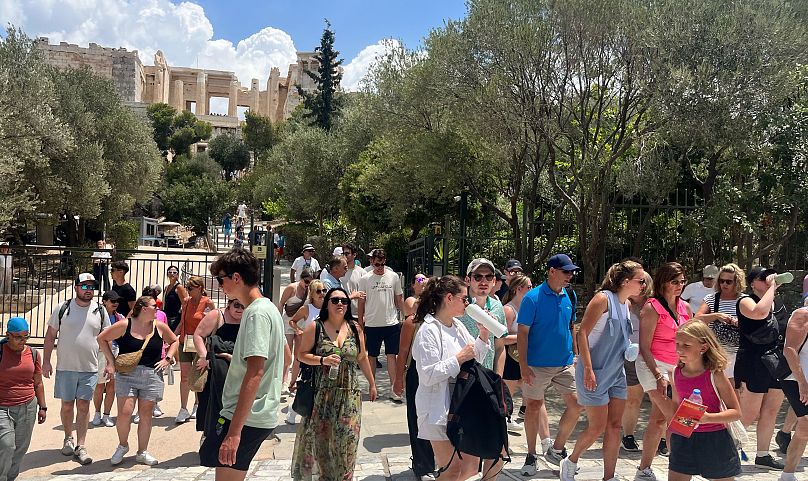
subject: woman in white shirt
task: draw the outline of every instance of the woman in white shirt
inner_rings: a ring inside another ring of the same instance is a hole
[[[441,479],[456,481],[467,479],[477,473],[480,458],[466,454],[450,463],[454,449],[447,436],[446,427],[451,396],[455,381],[463,363],[472,359],[482,362],[490,350],[488,330],[481,326],[478,339],[474,339],[456,317],[462,316],[468,303],[466,284],[457,276],[443,276],[429,279],[420,299],[416,315],[425,322],[416,334],[412,353],[418,371],[419,385],[416,394],[416,410],[418,414],[418,437],[431,442],[438,466],[447,468],[441,475]]]

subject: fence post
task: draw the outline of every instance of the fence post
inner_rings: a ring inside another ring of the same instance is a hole
[[[265,242],[266,256],[264,260],[263,271],[263,280],[262,291],[264,296],[272,300],[273,295],[274,271],[273,272],[274,264],[274,249]]]

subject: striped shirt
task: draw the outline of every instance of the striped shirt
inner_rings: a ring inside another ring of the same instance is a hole
[[[710,325],[721,345],[734,352],[738,348],[740,333],[738,327],[729,325],[719,321],[713,321]],[[726,314],[737,319],[737,305],[738,299],[723,300],[719,298],[718,312]],[[715,301],[716,292],[705,296],[704,301],[708,308],[708,313],[714,313]]]

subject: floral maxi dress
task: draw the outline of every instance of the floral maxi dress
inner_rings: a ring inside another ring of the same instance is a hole
[[[361,393],[358,377],[360,371],[357,359],[359,348],[353,330],[349,329],[349,333],[341,348],[341,362],[337,379],[331,380],[328,376],[328,369],[319,366],[315,366],[316,391],[311,418],[304,418],[299,425],[296,435],[291,474],[294,480],[310,480],[312,476],[319,474],[319,481],[348,481],[353,479],[353,473],[360,436],[361,416]],[[333,354],[336,346],[325,333],[325,329],[321,325],[319,338],[316,343],[315,355],[326,356]]]

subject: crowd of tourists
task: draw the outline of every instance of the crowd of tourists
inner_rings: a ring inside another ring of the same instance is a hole
[[[685,268],[673,261],[651,268],[632,258],[610,266],[594,296],[582,303],[570,285],[578,268],[567,254],[550,256],[543,282],[535,284],[515,258],[499,268],[485,258],[473,259],[460,276],[415,274],[407,286],[388,265],[384,249],[372,250],[368,267],[361,266],[358,246],[348,243],[336,248],[322,269],[311,244],[306,244],[290,269],[290,281],[275,306],[258,288],[260,263],[250,252],[238,247],[218,257],[209,268],[228,300],[221,310],[206,293],[204,279],[193,276],[181,283],[177,266],[167,268],[167,286],[148,285],[139,297],[127,281],[128,265],[123,261],[110,262],[111,286],[95,301],[101,284],[93,273],[82,273],[74,280],[74,297],[54,308],[41,352],[25,345],[31,331],[25,318],[10,318],[0,350],[0,481],[16,479],[36,422],[45,423],[48,406],[41,377],[53,378],[64,434],[62,453],[85,465],[94,462],[86,448],[88,424],[117,428],[118,445],[109,455],[114,466],[128,454],[131,424],[137,424],[136,462],[153,465],[159,462],[148,450],[153,418],[164,415],[159,405],[179,363],[180,407],[174,422],[196,421],[201,465],[216,468],[216,479],[242,480],[260,446],[279,424],[282,396],[294,396],[284,421],[297,427],[290,475],[293,479],[352,480],[360,436],[364,378],[370,402],[383,395],[400,404],[408,426],[413,472],[422,479],[466,480],[481,472],[486,480],[496,479],[511,454],[507,432],[522,431],[528,448],[520,474],[534,477],[543,461],[565,481],[574,481],[584,454],[602,437],[603,480],[615,480],[619,452],[642,452],[636,479],[656,480],[653,464],[666,456],[670,480],[735,478],[744,460],[764,469],[781,470],[780,480],[792,481],[808,440],[808,307],[788,311],[777,293],[793,276],[760,266],[745,272],[736,264],[704,267],[701,280],[688,284]],[[555,396],[565,409],[556,424],[548,420],[545,396]],[[391,391],[380,394],[375,379],[381,357],[391,381]],[[652,405],[646,426],[637,426],[644,395]],[[789,411],[775,436],[776,422],[785,398]],[[752,449],[744,430],[756,423],[756,446]],[[700,408],[699,416],[679,412],[694,404]],[[573,434],[583,412],[586,425],[577,436]],[[769,451],[773,438],[785,460]],[[673,428],[676,422],[691,428],[685,434]],[[110,415],[117,400],[117,417]]]

